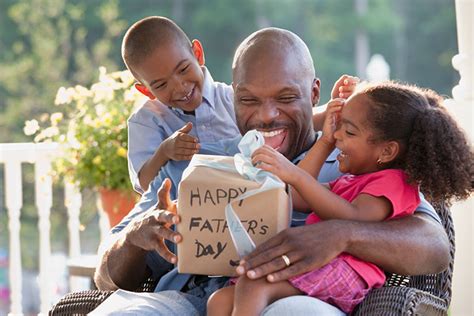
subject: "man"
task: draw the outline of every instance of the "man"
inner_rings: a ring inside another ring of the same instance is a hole
[[[271,239],[249,256],[239,270],[252,278],[267,276],[274,282],[323,266],[343,251],[376,264],[385,270],[402,274],[422,274],[439,272],[447,266],[449,258],[448,240],[432,209],[425,208],[413,216],[392,221],[375,223],[362,223],[340,220],[329,220],[313,225],[290,228]],[[299,37],[288,31],[269,27],[250,35],[239,47],[234,58],[233,71],[234,102],[238,126],[242,134],[254,127],[262,132],[267,143],[295,162],[316,140],[311,121],[312,106],[318,103],[320,81],[316,78],[312,60],[307,47]],[[151,272],[156,278],[164,275],[160,280],[157,293],[147,306],[139,306],[142,314],[144,310],[165,315],[184,315],[204,314],[207,297],[216,289],[224,284],[223,278],[208,278],[177,274],[167,262],[175,263],[178,259],[167,246],[179,242],[182,237],[171,229],[171,225],[179,222],[175,203],[170,200],[169,193],[174,191],[181,177],[182,166],[168,163],[151,185],[139,204],[123,222],[114,229],[111,239],[102,245],[102,258],[95,277],[97,286],[101,289],[135,289]],[[337,309],[316,299],[305,297],[290,297],[270,305],[265,311],[264,315],[299,314],[342,314]],[[236,151],[235,142],[202,146],[204,153],[232,154]],[[320,180],[325,182],[338,176],[336,161],[331,156],[321,172]],[[289,267],[282,255],[291,254],[292,261]],[[158,201],[155,192],[163,182]],[[172,182],[162,181],[166,177],[171,177]]]

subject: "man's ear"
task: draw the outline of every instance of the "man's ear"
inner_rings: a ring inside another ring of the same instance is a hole
[[[318,104],[320,99],[320,82],[319,78],[314,78],[311,89],[311,97],[312,105],[314,106]]]
[[[197,59],[200,66],[204,66],[205,62],[205,60],[204,51],[202,45],[199,40],[195,39],[193,40],[192,41],[192,49],[194,54]]]
[[[389,163],[396,159],[400,151],[400,145],[398,142],[394,141],[390,141],[386,143],[382,149],[381,154],[379,157],[380,162],[383,163]]]
[[[152,100],[157,98],[143,85],[144,84],[139,83],[135,83],[135,88],[141,93],[146,96]]]

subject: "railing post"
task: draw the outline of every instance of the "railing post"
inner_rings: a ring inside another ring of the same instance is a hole
[[[40,236],[39,272],[40,296],[40,300],[41,304],[40,308],[40,312],[46,315],[50,307],[52,290],[51,277],[51,271],[49,267],[49,261],[51,257],[50,238],[50,213],[52,205],[52,188],[51,165],[51,161],[47,152],[43,154],[38,149],[38,156],[35,165],[35,199],[39,217],[38,225]]]
[[[455,0],[458,45],[459,53],[453,57],[452,62],[454,68],[459,71],[460,81],[452,90],[453,98],[445,101],[446,106],[458,123],[468,134],[471,145],[474,140],[474,26],[473,18],[474,10],[474,0]],[[472,269],[474,261],[473,256],[473,233],[474,217],[473,213],[474,205],[474,199],[472,195],[468,200],[454,203],[451,207],[456,236],[456,250],[452,288],[453,295],[450,308],[451,315],[474,315],[474,306],[472,302],[472,294],[474,290],[474,276]]]
[[[20,235],[20,210],[22,206],[22,173],[20,160],[7,160],[5,163],[5,180],[6,204],[8,211],[10,239],[9,240],[9,268],[10,298],[11,302],[10,307],[10,315],[22,315],[22,267],[21,258]]]
[[[69,244],[69,258],[74,258],[80,256],[81,252],[80,247],[80,210],[82,203],[82,197],[77,184],[71,182],[66,180],[64,184],[65,188],[65,205],[67,209],[68,215]],[[70,290],[74,291],[78,289],[78,283],[74,276],[69,276],[69,282]]]

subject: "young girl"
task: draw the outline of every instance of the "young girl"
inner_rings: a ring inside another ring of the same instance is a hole
[[[272,172],[295,189],[293,197],[295,209],[312,210],[305,224],[313,224],[326,219],[346,219],[364,221],[380,221],[412,214],[419,203],[419,188],[432,201],[467,198],[472,191],[471,187],[473,152],[464,134],[442,106],[443,99],[433,91],[391,82],[366,86],[346,101],[334,100],[329,103],[323,134],[297,167],[268,145],[256,150],[253,156],[253,162],[263,169]],[[281,298],[292,295],[307,294],[334,305],[346,313],[350,313],[364,298],[370,289],[382,286],[385,280],[384,272],[377,266],[343,253],[321,268],[295,277],[286,281],[271,283],[264,278],[253,280],[243,276],[238,279],[236,285],[224,288],[213,294],[208,303],[208,315],[259,315],[267,305]],[[320,184],[316,180],[323,162],[335,147],[341,151],[337,157],[340,171],[347,174],[326,185]],[[281,257],[288,267],[291,263],[291,253]]]

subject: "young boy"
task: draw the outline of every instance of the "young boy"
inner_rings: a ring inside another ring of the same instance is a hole
[[[215,82],[205,66],[204,53],[201,43],[197,40],[190,41],[181,28],[168,18],[153,16],[141,20],[132,25],[125,34],[122,45],[122,56],[126,65],[137,81],[135,88],[150,99],[128,119],[129,130],[128,155],[130,177],[135,190],[141,193],[147,190],[149,184],[168,160],[189,160],[200,148],[200,143],[214,143],[222,139],[234,137],[240,133],[235,122],[232,87],[223,83]],[[332,93],[342,97],[351,94],[358,79],[343,75],[336,83]],[[324,112],[314,115],[315,128],[322,126]]]

